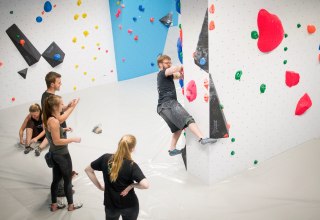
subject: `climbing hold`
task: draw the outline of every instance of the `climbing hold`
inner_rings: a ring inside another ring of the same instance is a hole
[[[286,39],[288,36],[288,34],[285,33],[284,36]]]
[[[145,8],[141,5],[139,5],[139,11],[144,12]]]
[[[231,138],[231,142],[235,142],[235,138]]]
[[[10,14],[13,14],[13,11],[10,11]]]
[[[4,64],[1,60],[0,62],[0,67],[3,67],[4,65]]]
[[[286,47],[284,47],[284,51],[287,51],[289,49]]]
[[[294,71],[286,71],[286,78],[285,82],[288,87],[291,87],[297,85],[299,83],[300,77],[299,73],[295,73]]]
[[[95,80],[95,78],[92,78],[91,81],[94,82]]]
[[[176,10],[180,15],[181,13],[181,4],[180,0],[176,0]]]
[[[86,18],[87,16],[86,12],[85,14],[84,12],[82,15],[82,18]]]
[[[300,28],[301,26],[301,24],[299,22],[297,25],[297,28]]]
[[[97,24],[94,28],[97,30],[99,27]]]
[[[258,14],[258,20],[257,18],[259,32],[258,47],[261,52],[269,52],[275,49],[282,41],[284,36],[284,32],[282,24],[279,18],[275,15],[270,13],[264,9],[261,9]]]
[[[93,60],[97,60],[97,57],[93,57]]]
[[[122,62],[125,62],[125,58],[122,58]]]
[[[180,78],[179,81],[180,87],[183,88],[184,86],[184,80]]]
[[[206,60],[203,56],[199,61],[200,65],[205,65],[206,64]]]
[[[207,102],[208,102],[209,98],[208,94],[206,92],[204,95],[204,101]]]
[[[287,64],[287,60],[284,60],[283,63],[284,65]]]
[[[13,103],[15,101],[15,97],[12,97],[11,100]]]
[[[59,61],[61,59],[61,55],[57,53],[58,54],[54,54],[53,58],[55,61]]]
[[[134,17],[132,18],[135,23],[137,20],[137,19],[138,18]]]
[[[83,45],[82,44],[81,49],[85,49],[85,46]]]
[[[253,164],[254,162],[254,165],[256,165],[258,164],[258,160],[254,160]]]
[[[238,70],[235,75],[235,79],[240,81],[242,75],[242,71],[240,70]]]
[[[260,87],[260,93],[264,93],[266,89],[266,85],[265,84],[261,84]]]
[[[172,19],[173,14],[171,12],[169,13],[163,17],[159,20],[161,23],[167,27],[170,27],[172,23],[173,20]]]
[[[122,6],[120,7],[125,8],[125,5],[123,4],[120,5]]]
[[[74,20],[77,20],[79,17],[79,15],[77,14],[74,15]]]
[[[76,64],[75,67],[75,69],[78,69],[79,65]]]
[[[72,40],[73,43],[76,43],[77,42],[77,38],[75,37],[73,37]]]
[[[23,77],[25,79],[26,79],[28,68],[25,68],[25,69],[18,71],[19,75]]]
[[[77,4],[79,7],[82,3],[82,1],[80,0],[78,0],[77,3]]]
[[[313,25],[308,25],[307,28],[308,33],[311,34],[315,33],[316,29],[317,28]]]
[[[252,31],[251,34],[251,38],[253,39],[257,39],[259,36],[257,31]]]
[[[130,29],[128,29],[128,33],[131,34],[133,31]]]
[[[20,45],[23,46],[25,45],[25,40],[23,39],[22,38],[19,42]]]
[[[102,133],[102,131],[101,124],[100,124],[96,126],[95,126],[92,131],[93,132],[96,134],[98,134]]]
[[[305,92],[304,96],[301,97],[297,104],[295,112],[295,115],[301,115],[306,111],[312,106],[312,102],[308,94],[306,93]]]
[[[151,64],[152,67],[155,65],[152,61]]]
[[[83,33],[86,38],[89,34],[89,32],[88,31],[84,31]]]
[[[150,19],[150,23],[151,21],[153,24],[154,20],[154,17],[151,17]]]
[[[52,3],[51,5],[50,1],[46,1],[44,5],[44,11],[46,12],[50,12],[52,9]]]
[[[108,50],[104,51],[107,53],[108,53]]]
[[[74,85],[73,90],[76,91],[77,87],[75,86]]]
[[[209,83],[207,78],[205,78],[204,81],[204,86],[207,90],[208,88]]]
[[[211,4],[210,9],[209,7],[209,11],[212,15],[215,11],[215,7],[214,4]]]
[[[231,156],[233,156],[235,155],[235,151],[231,151],[230,155],[231,153]]]
[[[37,18],[36,16],[36,20],[38,23],[42,22],[42,18],[43,17],[39,16]]]
[[[224,108],[225,107],[221,104],[219,104],[219,107],[222,111]]]
[[[119,10],[118,8],[116,15],[115,15],[117,19],[120,15],[121,13],[121,12],[120,8]]]
[[[209,26],[209,30],[214,30],[215,28],[215,24],[213,20],[211,20]]]
[[[120,24],[119,23],[118,27],[121,31],[122,29],[122,25]]]
[[[137,41],[138,41],[138,37],[139,36],[135,35],[134,40]]]
[[[85,72],[82,74],[87,75],[87,72]]]
[[[96,46],[100,46],[100,43],[96,43]]]
[[[186,98],[187,98],[189,102],[191,102],[195,100],[197,96],[197,88],[194,80],[191,80],[187,85]]]
[[[230,125],[228,122],[226,126],[229,131],[231,126],[232,125]]]

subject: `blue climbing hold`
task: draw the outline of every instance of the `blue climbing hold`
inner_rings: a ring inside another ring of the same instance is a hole
[[[181,13],[181,4],[180,0],[176,0],[176,10],[180,15]]]
[[[144,12],[145,8],[144,9],[142,5],[139,5],[139,11]]]
[[[135,23],[137,20],[137,19],[138,18],[134,17],[132,18]]]
[[[182,89],[184,86],[184,80],[183,79],[179,79],[179,83]]]
[[[42,18],[43,17],[39,16],[37,18],[36,16],[36,20],[38,23],[42,22]]]
[[[202,57],[199,61],[200,65],[205,65],[206,63],[206,59]]]
[[[50,1],[46,1],[44,5],[44,11],[46,12],[50,12],[52,9],[52,3],[51,5]]]
[[[61,59],[61,55],[59,54],[54,54],[53,58],[56,62],[57,61]]]

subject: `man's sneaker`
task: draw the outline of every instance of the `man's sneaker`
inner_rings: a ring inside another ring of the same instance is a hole
[[[35,156],[40,156],[41,152],[41,150],[38,146],[35,151]]]
[[[217,139],[209,138],[202,138],[198,141],[203,145],[211,143],[210,144],[217,142]]]
[[[182,151],[177,149],[173,149],[175,150],[170,150],[168,151],[170,156],[174,156],[182,153]]]
[[[24,154],[28,154],[29,152],[33,150],[30,146],[26,146],[24,152]]]

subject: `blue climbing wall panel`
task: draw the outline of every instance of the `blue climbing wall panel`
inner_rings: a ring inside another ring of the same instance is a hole
[[[178,21],[178,14],[176,10],[176,0],[129,0],[125,1],[109,0],[110,10],[112,25],[114,46],[118,77],[119,81],[125,80],[156,72],[158,69],[156,61],[158,55],[162,53],[165,45],[168,30],[169,29],[158,20],[171,12],[173,15],[173,25],[177,25]],[[153,22],[149,21],[153,18]]]

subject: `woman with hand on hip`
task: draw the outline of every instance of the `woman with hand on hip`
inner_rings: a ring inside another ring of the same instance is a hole
[[[43,112],[43,120],[45,128],[46,136],[50,145],[49,151],[52,153],[53,165],[53,180],[51,186],[51,197],[52,203],[50,209],[52,212],[65,207],[65,205],[59,207],[57,203],[57,198],[58,186],[59,182],[63,177],[64,181],[64,187],[65,193],[68,203],[68,211],[72,211],[82,207],[82,203],[76,206],[73,203],[72,185],[71,181],[72,171],[72,161],[68,149],[68,144],[74,142],[79,144],[82,138],[76,137],[66,139],[63,134],[65,128],[61,127],[58,118],[63,107],[63,102],[60,96],[55,95],[51,95],[45,100],[45,104]],[[75,108],[79,100],[73,102],[70,108]]]
[[[115,154],[105,154],[100,157],[89,165],[85,170],[88,176],[98,189],[104,191],[104,201],[106,217],[106,220],[118,220],[121,214],[123,220],[133,220],[137,219],[139,212],[139,204],[138,199],[133,188],[144,189],[150,188],[147,180],[138,165],[132,160],[131,155],[135,148],[136,142],[136,138],[132,135],[125,135],[120,139],[117,150]],[[104,186],[99,182],[95,174],[94,170],[103,172]]]

